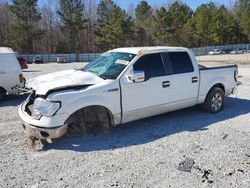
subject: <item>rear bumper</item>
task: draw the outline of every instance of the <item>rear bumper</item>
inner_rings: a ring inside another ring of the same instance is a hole
[[[42,128],[31,125],[27,123],[23,122],[22,125],[25,131],[28,136],[33,137],[39,139],[52,139],[62,137],[67,131],[68,127],[69,126],[65,125],[59,127],[48,129],[50,128]]]

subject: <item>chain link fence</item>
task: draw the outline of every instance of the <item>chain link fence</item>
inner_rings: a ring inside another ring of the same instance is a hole
[[[230,52],[235,50],[239,50],[241,49],[246,51],[250,50],[250,44],[236,44],[232,45],[224,45],[212,46],[196,48],[191,48],[191,49],[194,53],[196,56],[207,55],[208,55],[209,51],[211,51],[215,49],[217,49],[221,50],[226,53],[230,53]]]
[[[249,63],[250,65],[250,44],[237,44],[233,45],[224,45],[214,46],[195,48],[191,48],[191,49],[200,61],[228,61],[231,63],[235,63],[240,62]],[[78,58],[76,54],[21,54],[21,56],[25,58],[28,62],[32,62],[37,56],[44,62],[48,63],[49,62],[57,62],[58,57],[60,61],[64,60],[68,63],[73,62],[77,62],[79,58],[79,62],[88,62],[92,61],[101,55],[99,54],[101,53],[86,53],[84,54],[79,54]],[[209,51],[215,50],[213,49],[218,49],[223,51],[223,56],[215,56],[217,55],[203,57],[203,56],[208,55]],[[245,54],[240,57],[242,58],[239,58],[239,56],[230,54],[230,51],[237,50],[238,50],[241,49],[245,51]]]

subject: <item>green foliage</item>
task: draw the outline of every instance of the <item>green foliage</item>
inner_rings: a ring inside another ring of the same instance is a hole
[[[16,18],[12,23],[11,28],[8,39],[7,39],[6,43],[20,51],[25,51],[31,53],[33,53],[33,43],[35,40],[39,40],[43,34],[43,32],[38,26],[38,22],[40,21],[41,17],[41,16],[37,11],[36,6],[37,8],[37,1],[39,0],[13,0],[13,4],[9,7],[11,11],[16,17]]]
[[[68,48],[71,52],[75,52],[79,51],[80,45],[79,41],[80,41],[81,36],[81,32],[85,26],[85,24],[87,21],[84,17],[83,15],[84,11],[84,5],[81,0],[61,0],[59,1],[60,9],[58,13],[62,21],[62,24],[61,29],[65,36],[65,40],[67,41]]]
[[[182,38],[185,34],[183,31],[183,27],[191,18],[192,14],[192,10],[187,5],[180,2],[181,1],[177,1],[171,5],[168,11],[167,17],[168,16],[167,20],[169,37],[168,40],[171,45],[183,45],[183,41]]]
[[[120,7],[114,6],[108,13],[106,18],[99,28],[99,35],[97,35],[96,42],[99,47],[104,50],[106,50],[111,49],[116,47],[127,46],[128,44],[129,39],[132,34],[132,30],[131,30],[133,23],[131,17],[127,16],[126,12],[121,9]]]
[[[216,11],[216,7],[214,3],[211,3],[207,4],[203,4],[199,7],[197,9],[195,13],[193,18],[195,25],[195,29],[197,33],[198,38],[197,41],[197,45],[205,46],[210,45],[211,38],[210,27],[213,21],[213,17],[215,16]]]
[[[185,26],[190,21],[192,15],[192,11],[191,10],[187,5],[182,3],[178,1],[177,1],[171,5],[167,11],[164,7],[163,7],[156,11],[156,13],[154,17],[155,25],[155,30],[154,35],[157,41],[157,43],[164,45],[189,45],[189,43],[186,37],[186,34],[184,29],[188,29],[187,27],[191,25],[189,25]]]
[[[37,9],[37,4],[38,0],[17,0],[7,1],[0,3],[0,45],[9,46],[19,51],[32,53],[33,51],[48,52],[56,51],[62,53],[96,52],[118,47],[127,46],[141,46],[164,45],[194,47],[225,44],[229,44],[246,43],[250,41],[250,0],[235,0],[235,5],[233,9],[229,9],[223,5],[219,6],[211,2],[206,4],[202,4],[193,12],[189,6],[179,0],[174,2],[168,6],[162,6],[155,10],[149,4],[147,0],[141,0],[134,10],[131,5],[129,9],[130,15],[134,15],[134,18],[128,16],[128,13],[116,5],[114,0],[100,0],[98,6],[96,6],[96,0],[56,0],[54,1],[48,0],[48,6],[38,10],[43,14],[42,21],[41,16]],[[56,15],[56,9],[52,2],[59,2],[59,10]]]
[[[156,10],[156,15],[154,17],[155,26],[154,35],[156,42],[161,45],[166,45],[168,41],[168,37],[167,28],[168,27],[167,22],[167,10],[163,7],[162,7],[158,10]]]
[[[67,47],[67,43],[64,41],[59,41],[56,46],[56,53],[63,53],[61,54],[66,53],[70,52],[69,51],[69,49]]]
[[[138,22],[143,24],[145,21],[146,20],[150,17],[152,17],[152,13],[153,11],[151,6],[149,5],[148,5],[147,1],[143,0],[140,2],[141,3],[137,5],[135,12],[136,18]]]
[[[97,20],[98,22],[102,22],[106,20],[109,13],[111,9],[115,7],[115,5],[113,1],[111,0],[101,0],[98,5],[97,12]]]
[[[238,22],[243,34],[248,38],[248,41],[250,41],[250,0],[238,0],[235,5],[235,11],[237,22]],[[240,36],[243,37],[245,36]]]
[[[192,47],[204,46],[220,44],[228,44],[239,43],[244,41],[247,42],[246,37],[250,35],[249,29],[250,25],[249,21],[250,17],[249,8],[250,0],[240,0],[236,5],[235,11],[240,19],[237,20],[237,17],[223,5],[218,7],[212,2],[200,5],[194,13],[189,6],[179,1],[175,1],[167,8],[161,7],[154,12],[151,6],[147,2],[146,0],[142,0],[137,6],[135,10],[135,15],[134,24],[127,24],[130,26],[129,31],[133,31],[129,37],[135,39],[131,42],[126,44],[138,46],[161,45],[183,46]],[[98,7],[98,11],[99,17],[104,21],[99,23],[100,28],[96,34],[98,44],[107,48],[118,46],[123,46],[124,42],[121,44],[119,41],[126,41],[128,36],[121,37],[124,27],[117,23],[125,19],[118,12],[105,17],[111,11],[107,7],[118,7],[112,2],[114,1],[102,0]],[[104,6],[104,2],[108,3],[109,6]],[[133,23],[132,19],[129,23]]]
[[[224,6],[220,6],[217,10],[213,19],[213,23],[211,23],[210,31],[211,33],[211,43],[214,44],[225,44],[237,42],[237,37],[234,36],[238,30],[239,27],[233,16],[230,13]]]
[[[144,0],[142,0],[137,6],[135,10],[136,20],[135,18],[136,27],[135,31],[136,45],[143,46],[153,45],[155,44],[153,39],[154,29],[153,10],[151,6]]]

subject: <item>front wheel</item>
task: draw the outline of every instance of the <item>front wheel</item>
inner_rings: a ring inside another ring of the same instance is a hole
[[[224,101],[225,95],[224,91],[220,88],[219,87],[215,87],[211,89],[211,90],[208,94],[206,98],[204,103],[202,104],[202,108],[206,111],[208,112],[215,113],[222,111],[224,107]]]

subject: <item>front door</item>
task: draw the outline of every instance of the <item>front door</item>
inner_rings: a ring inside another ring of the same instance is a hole
[[[161,53],[154,53],[152,54],[148,54],[141,57],[134,63],[133,67],[133,71],[144,71],[145,75],[145,79],[143,82],[135,83],[128,79],[128,74],[130,73],[125,74],[121,80],[122,100],[123,119],[123,123],[150,116],[165,112],[164,111],[163,106],[169,102],[170,92],[170,86],[168,82],[168,78],[165,67],[163,61],[163,57]]]

